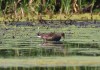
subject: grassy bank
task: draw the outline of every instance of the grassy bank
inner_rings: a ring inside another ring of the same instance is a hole
[[[42,15],[42,19],[47,20],[70,20],[68,19],[75,20],[100,20],[100,14],[93,14],[92,18],[94,19],[91,19],[91,14],[89,13],[85,13],[83,14],[72,14],[68,15],[62,14],[56,14],[52,15],[52,18],[50,18],[50,15]],[[0,17],[0,21],[33,21],[38,20],[38,15],[35,15],[29,14],[24,17],[20,18],[16,18],[13,16],[6,15],[5,17],[0,16],[2,17]]]
[[[20,59],[18,58],[11,59],[10,57],[10,59],[6,59],[0,58],[0,68],[1,66],[4,67],[10,67],[8,66],[13,67],[18,67],[16,66],[21,67],[19,66],[24,67],[29,67],[33,66],[31,67],[38,66],[42,67],[41,66],[43,67],[46,66],[50,67],[61,66],[96,66],[100,65],[100,59],[99,61],[100,57],[87,57],[83,56],[85,57],[80,56],[82,57],[78,56],[69,56],[65,57],[44,57],[30,58],[23,58],[25,59],[21,58]]]

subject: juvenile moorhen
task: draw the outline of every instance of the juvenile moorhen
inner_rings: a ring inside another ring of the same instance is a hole
[[[37,37],[44,39],[46,41],[60,41],[61,37],[65,38],[65,34],[63,33],[57,33],[53,32],[47,33],[39,33],[41,32],[37,33]]]

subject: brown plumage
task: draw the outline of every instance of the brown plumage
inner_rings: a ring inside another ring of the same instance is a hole
[[[38,37],[39,37],[45,40],[46,41],[60,41],[61,37],[65,38],[65,34],[63,33],[59,33],[52,32],[48,33],[37,33]]]

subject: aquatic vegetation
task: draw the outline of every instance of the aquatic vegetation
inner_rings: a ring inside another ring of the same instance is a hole
[[[19,62],[18,65],[20,65],[20,60],[22,60],[22,65],[25,65],[24,60],[28,60],[26,62],[29,64],[31,64],[30,62],[33,62],[32,67],[34,68],[21,67],[24,69],[36,69],[34,70],[41,69],[53,70],[57,69],[62,70],[62,69],[67,70],[74,70],[72,69],[79,70],[83,69],[88,70],[95,69],[99,70],[99,67],[88,67],[89,65],[94,64],[99,65],[100,47],[100,26],[99,21],[93,21],[95,22],[89,21],[88,20],[88,24],[86,21],[73,21],[69,20],[71,21],[45,21],[45,24],[43,21],[43,24],[39,22],[36,23],[32,22],[28,22],[31,25],[27,25],[27,22],[26,23],[22,22],[23,24],[19,25],[19,22],[13,23],[15,22],[10,22],[6,24],[3,22],[1,22],[0,27],[0,63],[2,62],[3,63],[6,59],[6,64],[8,61],[8,65],[10,65],[9,62],[14,60],[14,62],[17,61]],[[37,37],[38,27],[40,28],[42,33],[46,33],[55,32],[61,33],[61,32],[65,33],[65,39],[61,39],[61,41],[56,43],[54,42],[43,42],[43,40],[38,38]],[[55,66],[56,67],[43,66],[45,67],[37,66],[40,64],[44,64],[46,63],[53,65],[51,64],[66,64],[64,67],[60,65],[59,67]],[[69,59],[71,64],[77,65],[77,62],[78,60],[81,66],[82,62],[82,60],[86,60],[87,61],[83,61],[83,66],[87,65],[86,67],[79,66],[75,66],[69,67],[72,65],[67,66],[67,62],[69,62]],[[15,69],[12,65],[12,67],[10,67],[11,70],[18,69],[20,68],[15,66]],[[37,64],[35,68],[34,63],[37,59]],[[0,69],[6,69],[6,68],[1,67]],[[5,66],[2,64],[0,64],[2,66]],[[54,23],[55,24],[50,24],[50,23]],[[58,61],[62,61],[63,62],[58,62]],[[9,66],[8,67],[7,69],[9,69]],[[75,57],[75,60],[73,60],[74,59]],[[57,61],[54,60],[56,59]],[[28,61],[29,58],[29,62]],[[73,61],[72,63],[72,59]],[[32,65],[28,65],[30,66]],[[52,60],[54,61],[51,61]],[[46,61],[48,62],[45,62]],[[95,62],[92,62],[93,61]]]

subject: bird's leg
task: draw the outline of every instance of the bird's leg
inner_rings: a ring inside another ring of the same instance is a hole
[[[44,43],[46,43],[46,39],[42,39],[44,40]]]

